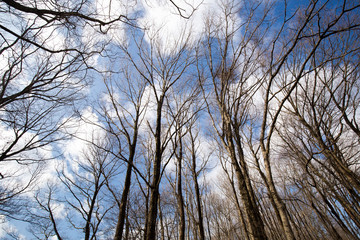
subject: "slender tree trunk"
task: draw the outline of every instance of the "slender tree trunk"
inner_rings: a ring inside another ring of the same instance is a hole
[[[198,228],[200,240],[205,240],[205,233],[204,226],[203,213],[201,201],[201,196],[200,189],[198,181],[198,175],[196,169],[197,165],[196,160],[197,160],[195,148],[195,140],[190,128],[191,148],[191,153],[192,151],[191,160],[192,162],[191,167],[191,171],[194,183],[195,196],[196,200],[196,206],[198,221],[197,221],[195,226],[194,227]]]
[[[156,239],[156,230],[157,216],[158,206],[159,192],[159,188],[161,173],[162,148],[161,143],[161,128],[162,108],[163,104],[164,96],[161,96],[157,103],[157,113],[156,122],[155,139],[156,145],[154,162],[153,169],[153,178],[150,187],[150,197],[149,210],[147,216],[145,240],[152,240]]]
[[[177,155],[178,164],[177,179],[177,191],[176,195],[178,204],[179,215],[180,219],[179,228],[179,240],[185,240],[185,218],[184,201],[182,191],[182,168],[183,154],[183,150],[181,133],[179,133],[179,152]]]
[[[125,221],[126,217],[126,213],[128,198],[129,193],[131,184],[131,179],[133,162],[135,154],[136,143],[137,133],[135,133],[134,139],[134,144],[131,146],[130,151],[128,162],[127,170],[125,180],[124,187],[121,199],[119,210],[118,220],[115,232],[114,240],[121,240],[122,238]]]
[[[265,169],[267,182],[266,186],[268,187],[269,195],[272,200],[273,200],[274,206],[278,212],[280,216],[280,220],[284,231],[285,236],[287,240],[294,240],[296,239],[291,227],[288,215],[285,204],[279,196],[274,183],[270,164],[268,152],[263,152]]]
[[[239,189],[242,201],[244,205],[245,212],[247,217],[247,228],[249,231],[249,238],[252,240],[263,240],[267,239],[267,237],[265,231],[263,222],[261,218],[260,213],[258,209],[257,204],[253,202],[247,188],[246,187],[246,183],[243,175],[237,163],[233,161],[232,164],[234,165],[237,178],[239,186]]]
[[[60,233],[59,233],[55,219],[55,215],[54,217],[53,212],[51,209],[51,190],[49,196],[47,204],[47,206],[49,210],[49,215],[54,231],[56,236],[58,240],[62,240]]]
[[[238,214],[240,219],[240,223],[241,223],[244,229],[245,240],[249,240],[248,231],[247,227],[240,204],[236,191],[235,186],[233,181],[231,181],[231,188],[234,195],[236,207],[237,207]]]
[[[165,240],[165,229],[164,225],[162,212],[161,209],[161,201],[159,197],[159,216],[161,229],[160,230],[161,236],[161,240]]]
[[[91,200],[89,211],[87,214],[86,224],[85,226],[84,233],[85,231],[85,236],[84,240],[89,240],[90,238],[90,229],[91,221],[93,213],[93,212],[95,205],[98,193],[99,193],[99,188],[100,190],[101,186],[99,186],[99,180],[96,180],[95,183],[95,189],[94,194]],[[97,175],[96,177],[98,177]]]
[[[129,240],[130,229],[129,214],[129,210],[127,207],[126,212],[127,212],[126,215],[125,231],[125,235],[124,240]]]
[[[235,175],[237,179],[241,198],[244,205],[245,215],[246,213],[247,219],[246,217],[247,228],[249,232],[249,236],[250,240],[266,240],[267,238],[265,231],[264,224],[260,214],[260,212],[255,199],[252,187],[249,190],[248,183],[250,183],[250,179],[245,179],[249,177],[247,173],[244,175],[242,170],[239,164],[236,156],[235,147],[233,141],[233,136],[232,136],[230,124],[228,123],[225,130],[226,131],[227,145],[227,149],[230,155],[231,162],[235,170]]]
[[[196,173],[195,167],[194,166],[193,172],[194,179],[194,183],[196,202],[197,213],[198,217],[198,221],[197,223],[199,232],[200,240],[205,240],[205,233],[204,229],[202,208],[201,203],[200,190],[197,178]],[[193,164],[196,161],[193,157]],[[196,166],[196,165],[192,165],[195,166]]]

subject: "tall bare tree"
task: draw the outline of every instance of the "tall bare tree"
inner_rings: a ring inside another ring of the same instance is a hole
[[[258,43],[262,41],[268,28],[262,26],[267,17],[269,9],[266,5],[264,10],[262,4],[249,4],[249,6],[242,6],[234,1],[230,2],[223,2],[221,15],[209,19],[206,31],[206,39],[204,44],[206,64],[206,70],[200,69],[199,73],[200,80],[203,90],[205,99],[212,123],[219,140],[226,150],[235,171],[237,183],[244,209],[246,218],[246,223],[250,239],[267,239],[263,223],[257,203],[256,195],[252,185],[249,173],[248,164],[245,158],[243,137],[241,135],[244,127],[250,118],[249,110],[252,102],[252,96],[259,86],[255,81],[251,82],[251,77],[259,68],[259,62],[261,58],[261,47]],[[236,16],[241,13],[245,19],[241,22]],[[263,11],[260,15],[258,11]],[[200,66],[204,63],[199,62]],[[205,87],[210,85],[211,88]],[[252,23],[256,20],[256,24]]]
[[[193,62],[193,58],[188,49],[189,36],[184,33],[178,41],[174,42],[169,51],[164,51],[164,48],[160,45],[158,33],[151,37],[150,33],[146,32],[148,43],[144,41],[144,35],[139,38],[135,38],[134,42],[135,52],[131,52],[128,46],[122,49],[127,56],[127,60],[133,66],[137,73],[146,84],[146,89],[151,98],[149,104],[149,111],[153,114],[152,119],[147,119],[147,126],[154,142],[152,169],[152,178],[149,187],[150,192],[149,207],[146,218],[145,239],[154,239],[156,235],[156,227],[158,211],[159,191],[159,187],[164,169],[173,154],[172,152],[165,160],[165,153],[172,136],[179,130],[174,128],[175,120],[171,120],[168,124],[163,122],[165,110],[171,108],[172,100],[170,97],[172,89],[176,87],[182,80],[186,82],[186,71]],[[186,100],[174,114],[177,116],[182,113],[187,102]]]
[[[291,225],[291,221],[287,212],[285,203],[280,196],[275,184],[271,165],[271,147],[273,143],[273,138],[279,116],[283,110],[285,104],[291,95],[296,89],[303,76],[314,68],[311,65],[311,59],[318,55],[319,49],[325,46],[330,38],[342,32],[346,32],[359,26],[357,22],[349,22],[345,19],[353,19],[353,15],[359,6],[345,1],[338,4],[339,13],[330,14],[327,18],[320,18],[331,7],[328,2],[316,1],[312,1],[305,7],[298,10],[295,20],[296,27],[293,31],[287,27],[293,17],[287,15],[287,6],[285,3],[282,25],[269,47],[269,51],[268,56],[270,60],[265,63],[264,104],[262,117],[261,132],[259,138],[260,147],[265,171],[260,173],[268,189],[269,194],[282,227],[286,239],[295,239],[295,235]],[[288,39],[283,35],[290,31],[292,36]],[[287,76],[287,71],[291,72],[291,77]],[[292,64],[296,64],[295,68]]]
[[[106,126],[104,130],[108,132],[110,139],[114,142],[111,149],[108,149],[115,158],[127,165],[123,188],[120,199],[118,198],[117,188],[111,189],[119,208],[119,212],[116,226],[114,239],[122,239],[126,218],[128,201],[134,168],[139,175],[140,173],[135,166],[136,150],[138,144],[139,132],[148,101],[144,95],[146,83],[135,78],[142,78],[135,75],[127,69],[123,68],[122,74],[109,76],[104,82],[107,90],[104,102],[99,112],[103,117]],[[110,188],[115,183],[107,182]]]

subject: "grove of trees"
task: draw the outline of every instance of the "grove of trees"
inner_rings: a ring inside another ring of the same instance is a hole
[[[0,239],[135,239],[153,240],[158,239],[243,239],[247,240],[360,239],[360,2],[353,0],[249,0],[158,1],[86,0],[60,1],[32,0],[2,0],[0,7]]]

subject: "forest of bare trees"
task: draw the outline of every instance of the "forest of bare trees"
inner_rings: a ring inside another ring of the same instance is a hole
[[[91,0],[55,1],[37,0],[1,0],[0,8],[0,239],[111,239],[118,240],[191,239],[198,240],[212,239],[277,240],[360,239],[360,2],[353,0],[254,0],[246,1],[228,0],[178,1],[172,0],[150,1]]]

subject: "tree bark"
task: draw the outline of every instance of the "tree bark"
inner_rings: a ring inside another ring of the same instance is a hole
[[[156,239],[156,232],[157,214],[158,206],[159,192],[159,188],[161,173],[161,166],[162,156],[163,152],[161,144],[161,131],[162,123],[161,125],[162,115],[162,109],[164,98],[163,94],[157,102],[157,110],[155,138],[156,145],[154,162],[153,169],[153,178],[150,187],[150,197],[149,210],[147,214],[146,231],[145,236],[145,240],[152,240]]]
[[[124,187],[121,199],[119,210],[118,220],[115,232],[114,240],[121,240],[122,238],[123,232],[126,216],[126,211],[127,207],[128,197],[130,191],[131,181],[132,170],[133,162],[135,154],[136,140],[135,141],[134,145],[131,146],[126,175],[125,180]],[[137,138],[137,136],[134,137]]]
[[[198,218],[198,220],[197,222],[200,239],[201,240],[205,240],[205,233],[204,229],[202,207],[201,202],[201,198],[199,185],[197,177],[196,164],[196,159],[194,142],[193,138],[191,143],[192,147],[192,174],[194,183],[196,202],[196,206]]]
[[[180,219],[179,228],[179,239],[181,240],[185,240],[185,217],[184,202],[182,190],[182,170],[183,152],[182,139],[181,132],[179,132],[178,137],[179,151],[177,155],[178,164],[177,175],[177,191],[176,195],[178,204],[179,215]]]
[[[233,136],[231,132],[231,127],[229,123],[226,122],[224,132],[225,130],[227,146],[226,147],[229,153],[231,159],[231,163],[235,170],[235,175],[237,179],[241,198],[244,206],[246,217],[247,228],[249,232],[249,240],[266,240],[267,236],[265,230],[263,221],[261,217],[260,213],[253,191],[252,186],[249,190],[247,182],[250,183],[250,180],[248,174],[243,174],[243,171],[240,166],[236,155],[235,148],[233,140]],[[239,156],[239,158],[243,158],[243,156]],[[247,167],[243,165],[242,167]],[[226,119],[223,120],[226,121]],[[240,151],[237,152],[240,153]],[[243,170],[246,171],[246,169]]]

